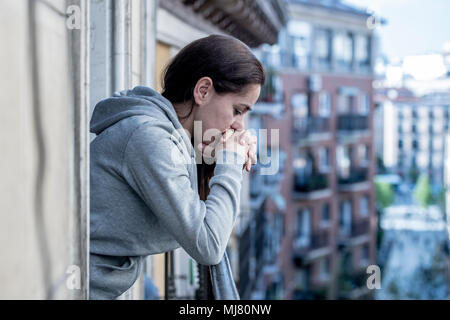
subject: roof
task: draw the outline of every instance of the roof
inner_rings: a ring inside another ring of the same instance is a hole
[[[349,5],[344,3],[340,0],[283,0],[289,4],[293,4],[297,3],[303,5],[318,7],[321,7],[325,9],[329,9],[335,11],[339,11],[367,17],[372,16],[366,10]]]

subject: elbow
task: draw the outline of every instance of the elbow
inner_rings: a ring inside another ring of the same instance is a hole
[[[201,255],[197,261],[199,264],[210,266],[211,265],[216,265],[220,263],[223,257],[224,253],[223,251],[219,250],[215,250],[202,255]]]
[[[208,261],[207,259],[208,265],[218,265],[222,259],[223,255],[215,255],[210,257],[209,257]]]

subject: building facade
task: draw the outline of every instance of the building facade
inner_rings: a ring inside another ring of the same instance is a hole
[[[266,65],[269,73],[269,81],[262,93],[258,108],[278,110],[276,115],[266,114],[267,129],[279,129],[279,150],[286,155],[280,184],[281,194],[286,202],[284,214],[284,232],[278,257],[283,281],[284,299],[349,298],[363,298],[372,297],[365,287],[366,267],[375,262],[376,251],[375,244],[376,218],[375,213],[373,179],[375,171],[373,113],[373,65],[376,52],[376,35],[367,26],[368,14],[334,0],[325,4],[319,1],[294,1],[286,1],[290,20],[286,28],[280,34],[278,45],[261,49],[258,53]],[[273,201],[267,201],[265,209],[269,212],[277,212]],[[274,284],[267,283],[268,289]]]
[[[449,95],[444,93],[431,94],[421,97],[415,97],[408,89],[386,88],[377,91],[377,104],[381,113],[385,113],[383,124],[384,139],[389,141],[380,146],[381,156],[386,167],[391,171],[397,173],[407,181],[415,183],[419,174],[426,174],[434,188],[439,192],[444,182],[443,178],[445,163],[445,138],[449,128],[450,112]]]

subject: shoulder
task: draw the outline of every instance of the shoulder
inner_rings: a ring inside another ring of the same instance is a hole
[[[156,145],[163,143],[171,142],[176,144],[182,142],[182,138],[181,129],[176,129],[171,121],[167,120],[163,120],[146,116],[141,117],[136,117],[141,119],[135,119],[134,127],[130,135],[128,140],[127,145],[132,144],[137,144],[142,143]]]
[[[183,139],[182,129],[176,129],[172,122],[146,117],[148,119],[141,119],[129,137],[124,150],[124,158],[139,158],[145,155],[149,156],[156,162],[158,158],[168,162],[182,163],[186,163],[186,160],[190,162],[190,157],[188,149]]]

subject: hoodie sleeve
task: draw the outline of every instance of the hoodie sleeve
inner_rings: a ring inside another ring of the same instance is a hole
[[[142,124],[134,132],[125,147],[122,166],[123,175],[129,184],[138,194],[157,217],[159,221],[193,259],[204,265],[214,265],[219,263],[223,256],[232,231],[239,207],[242,178],[242,167],[245,160],[235,152],[223,150],[218,154],[214,177],[209,181],[210,193],[206,201],[200,200],[198,193],[191,184],[186,159],[175,142],[171,139],[171,133],[160,123]]]

